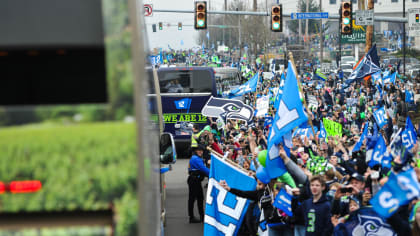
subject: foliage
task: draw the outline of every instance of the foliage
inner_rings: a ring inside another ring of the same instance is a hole
[[[135,195],[137,171],[137,167],[134,125],[121,123],[97,123],[62,126],[50,125],[34,125],[18,127],[3,128],[0,137],[0,180],[5,181],[34,179],[42,181],[43,187],[41,191],[33,194],[20,194],[16,195],[6,194],[0,195],[0,212],[34,211],[73,210],[77,209],[90,210],[107,209],[114,202],[119,216],[118,235],[135,235],[134,229],[137,215]]]
[[[43,106],[26,108],[20,111],[15,109],[1,108],[0,113],[0,126],[18,125],[30,123],[41,122],[47,120],[56,120],[54,121],[64,120],[68,121],[76,114],[81,113],[85,113],[86,120],[93,121],[114,120],[123,118],[129,115],[133,115],[133,86],[131,62],[131,32],[128,26],[128,5],[127,1],[120,1],[104,0],[103,4],[106,57],[108,96],[109,105],[105,112],[102,105],[92,105],[87,108],[84,106],[59,106],[47,107]]]
[[[239,45],[239,28],[228,28],[224,29],[225,35],[225,45],[230,48],[243,47],[247,45],[253,54],[257,54],[258,50],[262,50],[263,45],[267,45],[267,43],[272,42],[279,39],[279,34],[271,32],[268,26],[268,18],[264,17],[231,15],[224,16],[210,15],[210,23],[213,25],[224,25],[238,27],[240,20],[241,24],[240,32],[241,34],[241,45]],[[200,31],[197,42],[200,46],[204,42],[210,49],[213,44],[216,50],[217,48],[217,42],[223,43],[223,29],[219,28],[209,28],[205,31]],[[245,1],[233,0],[228,7],[228,11],[248,11],[253,9],[247,8]],[[208,31],[210,34],[210,39],[208,40],[206,35]]]
[[[420,60],[420,50],[419,50],[412,48],[406,48],[406,58],[411,57],[416,58]],[[399,57],[403,57],[403,50],[401,49],[399,50],[395,53],[392,55]]]
[[[301,12],[320,12],[319,9],[319,5],[313,0],[309,0],[309,11],[306,10],[306,0],[299,0],[297,6],[298,11]],[[308,34],[312,34],[319,33],[319,20],[310,19],[308,23],[309,27],[308,28]],[[298,34],[299,24],[299,20],[291,20],[293,21],[289,21],[289,25],[288,26],[291,31],[296,34]],[[301,26],[302,34],[306,33],[305,32],[306,26],[305,20],[301,20]]]

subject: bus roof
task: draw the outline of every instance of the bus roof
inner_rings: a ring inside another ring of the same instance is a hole
[[[214,72],[213,68],[209,67],[205,67],[193,66],[180,66],[176,67],[173,67],[159,68],[158,71],[172,71],[176,70],[183,71],[188,70],[205,71],[209,71],[214,73]]]
[[[216,74],[217,73],[226,73],[239,72],[238,68],[228,67],[220,67],[216,68],[213,68]]]

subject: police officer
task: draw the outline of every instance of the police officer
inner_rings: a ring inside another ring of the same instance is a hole
[[[206,166],[202,158],[204,149],[205,148],[203,145],[199,145],[195,150],[195,154],[193,154],[189,162],[188,171],[189,175],[187,180],[189,191],[188,208],[189,218],[190,216],[189,223],[199,223],[204,221],[204,212],[203,203],[204,199],[202,186],[201,183],[205,176],[209,176],[209,170]],[[200,216],[200,220],[194,217],[194,201],[197,200],[197,205]]]

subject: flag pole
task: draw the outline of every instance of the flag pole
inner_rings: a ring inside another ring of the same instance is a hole
[[[256,107],[257,100],[258,90],[259,80],[260,74],[259,76],[259,71],[257,71],[258,78],[257,79],[256,90],[254,98],[254,107]]]
[[[310,125],[311,126],[315,141],[318,148],[318,149],[320,148],[319,145],[318,140],[316,137],[316,133],[315,133],[312,121],[312,113],[308,108],[306,102],[305,96],[303,94],[303,104],[306,110],[310,115],[310,117],[308,117],[308,122]],[[296,75],[297,85],[298,83],[299,93],[303,92],[302,91],[302,87],[299,80],[299,76],[297,73],[296,67],[294,62],[293,53],[291,52],[289,52],[289,57],[294,70]]]

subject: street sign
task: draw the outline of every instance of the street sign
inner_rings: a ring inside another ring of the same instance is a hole
[[[144,16],[152,16],[153,11],[152,8],[152,4],[144,4]]]
[[[341,35],[341,43],[344,44],[352,44],[365,43],[366,41],[366,26],[363,26],[355,25],[355,20],[353,19],[352,25],[353,24],[352,29],[353,27],[352,34],[350,35]]]
[[[291,13],[291,18],[292,20],[305,19],[318,19],[327,18],[329,17],[328,12],[307,12],[305,13]]]
[[[356,15],[356,25],[373,25],[374,11],[372,10],[357,10],[355,11]]]
[[[322,73],[330,73],[331,69],[331,63],[322,63],[321,65],[321,69]]]
[[[408,26],[409,36],[414,37],[420,36],[420,8],[415,8],[413,9],[408,9]]]

